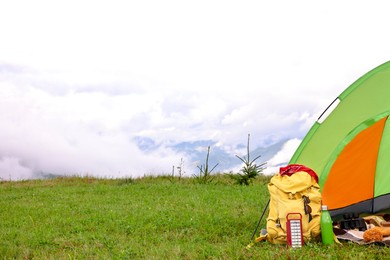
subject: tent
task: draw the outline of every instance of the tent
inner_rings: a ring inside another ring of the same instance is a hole
[[[389,118],[390,112],[390,61],[375,68],[364,75],[341,93],[324,112],[311,128],[295,152],[289,163],[306,165],[315,171],[319,177],[319,184],[321,189],[323,204],[328,205],[331,215],[336,218],[348,213],[363,214],[361,213],[373,214],[382,212],[390,208],[390,122]]]

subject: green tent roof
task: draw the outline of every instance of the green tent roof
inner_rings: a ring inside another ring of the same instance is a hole
[[[344,173],[333,173],[332,170],[341,153],[345,150],[349,143],[353,141],[363,131],[390,114],[390,60],[367,73],[356,81],[337,97],[326,112],[328,112],[333,109],[326,117],[325,112],[313,126],[303,140],[290,161],[290,164],[303,164],[313,169],[319,176],[319,183],[322,190],[326,184],[330,173],[345,177]],[[373,174],[375,181],[375,186],[373,189],[373,197],[390,194],[390,149],[390,127],[387,126],[390,122],[386,122],[384,129],[381,133],[375,169],[373,173],[361,173],[364,174]],[[361,162],[348,162],[352,169],[343,169],[349,172],[350,179],[354,178],[357,169],[352,168],[354,165],[358,166]]]

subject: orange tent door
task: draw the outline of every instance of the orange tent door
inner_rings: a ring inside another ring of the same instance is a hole
[[[353,140],[346,145],[332,166],[322,190],[323,204],[328,205],[328,209],[337,209],[373,198],[374,194],[374,181],[377,158],[382,134],[387,117],[385,117],[369,127],[357,134]]]

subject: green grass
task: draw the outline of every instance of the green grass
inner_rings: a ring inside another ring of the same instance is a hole
[[[139,179],[108,179],[80,178],[76,177],[12,182],[0,182],[0,259],[250,259],[385,259],[390,257],[390,248],[378,246],[363,246],[349,243],[328,247],[316,242],[309,243],[302,248],[293,250],[286,247],[263,243],[256,244],[250,251],[245,250],[260,215],[268,199],[267,183],[269,179],[264,177],[259,178],[250,186],[232,185],[229,177],[217,176],[212,184],[197,184],[191,179],[173,180],[166,177],[147,177]],[[265,217],[261,226],[265,227]]]

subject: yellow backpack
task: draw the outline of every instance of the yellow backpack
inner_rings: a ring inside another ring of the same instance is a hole
[[[320,233],[321,196],[319,185],[313,176],[304,171],[299,171],[289,175],[284,175],[278,174],[272,177],[268,187],[270,195],[269,214],[267,220],[267,233],[264,238],[270,242],[276,244],[286,244],[287,242],[286,216],[290,213],[300,213],[302,217],[302,233],[305,242],[318,237]]]

